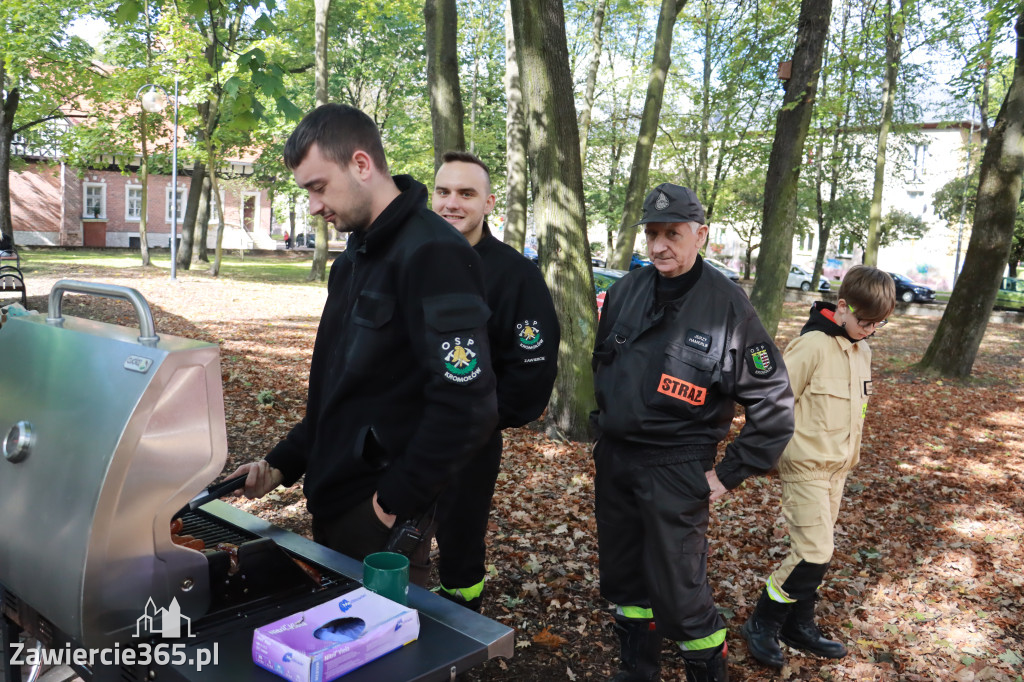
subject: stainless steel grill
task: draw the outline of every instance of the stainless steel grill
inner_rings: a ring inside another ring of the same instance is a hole
[[[25,632],[51,650],[68,646],[92,649],[138,645],[137,625],[150,600],[161,607],[176,602],[193,627],[188,651],[213,643],[224,653],[221,667],[202,671],[182,665],[74,666],[77,673],[96,682],[273,680],[275,676],[252,665],[250,649],[253,628],[330,599],[357,586],[361,564],[217,501],[184,516],[182,533],[204,540],[207,550],[197,551],[173,543],[170,530],[171,517],[221,473],[226,459],[226,434],[218,347],[156,332],[148,304],[137,291],[125,287],[63,280],[49,294],[49,314],[9,318],[0,329],[0,588],[0,650],[6,654]],[[512,655],[513,631],[417,588],[409,597],[421,614],[421,641],[348,675],[352,682],[376,680],[442,680],[494,655]],[[139,322],[139,330],[61,315],[62,296],[69,292],[119,298],[132,304]],[[20,671],[4,655],[2,669],[5,682],[21,682]],[[237,544],[237,566],[217,543]],[[320,572],[316,581],[294,561],[299,557]]]

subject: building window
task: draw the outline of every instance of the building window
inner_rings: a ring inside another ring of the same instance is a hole
[[[217,202],[214,196],[210,193],[209,200],[209,225],[215,226],[219,223]],[[225,191],[220,189],[221,206],[225,206]]]
[[[796,246],[796,250],[800,252],[809,252],[813,250],[814,246],[814,235],[809,232],[805,234],[799,234],[795,236]]]
[[[127,185],[125,197],[125,217],[126,221],[140,221],[142,213],[142,186]]]
[[[183,223],[186,194],[184,188],[177,188],[177,213],[176,218],[178,223]],[[169,223],[172,219],[172,188],[168,186],[165,191],[165,220]]]
[[[83,183],[84,196],[83,207],[83,218],[88,219],[106,219],[105,192],[106,188],[104,184],[100,183]]]
[[[911,212],[916,215],[923,216],[927,215],[928,209],[928,204],[924,197],[924,191],[908,191],[908,198]]]
[[[914,145],[912,150],[913,154],[912,162],[913,166],[913,174],[914,180],[919,180],[926,172],[929,145],[925,144]]]
[[[853,253],[853,238],[849,235],[843,235],[839,236],[839,242],[837,251],[840,256],[850,257]]]

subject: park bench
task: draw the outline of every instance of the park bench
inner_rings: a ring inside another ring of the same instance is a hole
[[[27,297],[23,274],[20,263],[20,256],[13,246],[0,252],[0,296],[20,295],[23,306],[27,307]]]

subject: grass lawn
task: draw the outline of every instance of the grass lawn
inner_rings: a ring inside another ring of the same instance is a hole
[[[33,274],[58,272],[67,277],[94,275],[103,270],[116,269],[131,271],[141,275],[161,269],[170,274],[170,252],[165,249],[150,250],[151,266],[142,267],[140,254],[134,249],[56,249],[48,247],[19,247],[22,260],[22,269],[28,280]],[[223,252],[219,278],[229,280],[323,287],[323,282],[306,282],[310,270],[313,251],[298,250],[284,251],[270,255],[256,255],[249,253],[243,257],[233,250]],[[176,273],[179,278],[210,278],[208,264],[193,262],[191,268],[185,271],[179,266]]]

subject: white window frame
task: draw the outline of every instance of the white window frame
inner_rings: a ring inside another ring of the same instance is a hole
[[[84,182],[82,186],[83,190],[82,220],[107,220],[106,205],[106,184],[101,182]],[[89,189],[98,189],[99,193],[100,211],[98,216],[89,214]]]
[[[187,197],[187,189],[181,186],[176,189],[180,197],[179,201],[178,212],[176,218],[179,224],[183,223]],[[171,213],[172,203],[172,187],[168,184],[165,188],[165,222],[169,224],[172,218]]]
[[[142,210],[142,184],[125,184],[125,222],[141,222]],[[135,216],[132,215],[130,210],[131,204],[130,198],[133,191],[137,191],[139,194],[139,215]]]

